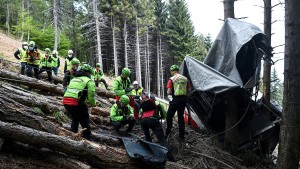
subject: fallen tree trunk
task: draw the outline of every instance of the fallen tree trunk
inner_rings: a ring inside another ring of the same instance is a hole
[[[63,77],[53,75],[52,77],[54,85],[55,84],[62,84],[63,81]],[[45,80],[49,80],[47,79],[48,77],[48,76],[46,72],[44,72],[40,74],[40,78],[45,79]]]
[[[91,111],[92,116],[93,115],[96,115],[104,117],[108,117],[110,114],[109,110],[103,108],[97,107],[93,107]]]
[[[103,168],[143,168],[147,167],[146,165],[138,162],[129,158],[126,153],[125,150],[102,145],[95,144],[91,142],[87,141],[76,141],[69,139],[65,137],[59,136],[44,132],[21,126],[9,123],[0,122],[0,136],[1,138],[13,140],[27,144],[37,147],[42,147],[65,153],[66,154],[75,156],[81,159],[85,159],[88,163],[96,167]]]
[[[70,157],[64,154],[52,151],[49,149],[41,149],[30,146],[29,145],[9,140],[5,140],[5,142],[2,151],[5,153],[11,153],[16,154],[19,156],[29,157],[34,160],[41,161],[41,163],[45,163],[50,165],[54,167],[68,169],[80,168],[81,169],[89,169],[92,167],[74,158],[70,158]]]
[[[41,111],[45,114],[52,114],[56,112],[65,112],[65,110],[61,102],[57,100],[44,97],[44,96],[36,94],[37,93],[32,94],[27,91],[26,92],[18,89],[13,86],[6,84],[0,84],[1,88],[0,89],[0,94],[9,98],[16,102],[17,102],[29,107],[35,107],[41,109]],[[9,95],[6,94],[9,93]]]
[[[95,123],[101,125],[109,125],[110,123],[110,118],[106,117],[98,116],[94,115],[90,115],[90,120],[91,120]]]
[[[3,77],[0,79],[5,80],[11,82],[18,83],[27,86],[31,88],[50,92],[58,95],[62,95],[64,94],[63,89],[62,87],[59,87],[53,84],[47,83],[39,80],[15,73],[7,71],[7,70],[0,69],[0,77]]]
[[[33,114],[38,114],[31,108],[18,103],[13,100],[8,98],[1,94],[0,95],[0,120],[2,121],[9,122],[13,122],[19,124],[23,126],[29,127],[34,129],[43,131],[58,135],[62,135],[67,136],[74,140],[82,140],[84,139],[80,137],[74,133],[70,131],[56,125],[51,121],[53,120],[47,120],[47,116],[46,118],[41,118],[43,117],[35,115]],[[95,141],[112,144],[120,144],[120,141],[116,139],[103,136],[103,137],[100,135],[95,133]]]
[[[0,74],[1,80],[17,83],[27,86],[31,88],[36,89],[43,91],[50,92],[61,96],[64,94],[63,87],[62,89],[61,85],[56,85],[39,80],[15,73],[2,69],[0,69]],[[106,90],[100,89],[96,89],[96,93],[101,97],[111,98],[115,98],[115,94],[112,92]]]

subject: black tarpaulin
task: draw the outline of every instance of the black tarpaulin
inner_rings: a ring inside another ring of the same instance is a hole
[[[207,57],[205,58],[204,63],[222,74],[241,86],[248,88],[252,88],[256,85],[255,82],[259,79],[260,71],[260,61],[262,56],[257,56],[258,54],[256,50],[260,47],[263,41],[267,41],[265,36],[261,30],[256,26],[236,19],[228,18],[225,22],[216,39],[213,44]]]

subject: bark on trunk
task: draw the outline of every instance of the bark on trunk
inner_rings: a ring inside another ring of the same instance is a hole
[[[234,9],[234,2],[237,0],[223,0],[224,10],[224,20],[226,20],[228,18],[235,18]]]
[[[300,85],[299,81],[300,77],[300,50],[299,46],[300,42],[300,21],[298,17],[300,14],[300,2],[297,0],[286,0],[285,3],[285,52],[284,69],[285,67],[284,76],[284,89],[283,112],[283,124],[281,125],[279,150],[277,166],[278,169],[296,169],[299,167],[300,151],[300,106],[299,102],[300,98]]]
[[[123,149],[115,148],[98,144],[93,143],[88,141],[76,141],[60,136],[40,131],[10,123],[0,122],[0,136],[1,138],[13,140],[38,147],[42,147],[47,148],[67,154],[76,156],[81,159],[85,159],[89,163],[95,167],[104,168],[133,168],[146,167],[134,160],[131,160]]]
[[[23,41],[24,35],[24,13],[25,7],[24,0],[22,0],[21,4],[22,2],[22,11],[20,12],[22,12],[21,16],[22,20],[21,32],[21,36],[20,40]]]
[[[93,107],[91,111],[92,116],[93,115],[96,115],[104,117],[108,117],[110,114],[109,110],[103,108],[97,107]]]
[[[124,26],[123,30],[124,42],[124,53],[125,63],[125,67],[128,67],[128,59],[127,44],[127,21],[125,16],[124,18]]]
[[[113,53],[114,61],[115,73],[115,77],[118,77],[119,74],[118,69],[119,66],[118,65],[117,49],[116,46],[115,27],[114,17],[112,15],[111,20],[111,24],[112,32],[113,38],[112,36],[113,40]]]
[[[54,94],[61,95],[61,96],[64,94],[62,86],[60,86],[52,84],[38,80],[34,78],[30,78],[26,76],[17,74],[3,69],[0,69],[0,77],[2,77],[1,81],[2,80],[5,80],[11,82],[13,82],[27,86],[31,88],[36,89],[43,91],[50,92]],[[96,89],[97,95],[101,96],[99,97],[115,98],[115,94],[112,92],[102,89],[98,89],[100,88]]]
[[[98,7],[97,9],[98,2],[97,0],[93,0],[93,9],[95,24],[97,43],[96,41],[97,47],[97,52],[96,50],[98,58],[98,64],[99,62],[102,69],[103,65],[102,61],[101,44],[101,40],[100,29],[99,14]]]
[[[6,84],[1,84],[0,93],[0,95],[4,96],[11,99],[17,103],[20,103],[26,106],[31,107],[36,107],[40,109],[45,114],[52,114],[56,112],[64,112],[65,110],[62,105],[61,100],[51,99],[44,97],[45,96],[35,94],[19,89],[16,87]],[[9,93],[9,95],[6,94]]]
[[[271,64],[269,61],[269,59],[265,59],[267,60],[264,60],[263,80],[263,100],[264,104],[268,107],[270,106],[270,91],[271,73]],[[264,32],[269,40],[270,43],[271,41],[271,15],[272,13],[271,8],[272,10],[271,4],[271,0],[264,0]],[[267,55],[266,58],[269,58]],[[269,44],[270,46],[272,45],[270,44]]]
[[[58,4],[57,6],[57,1],[55,0],[53,0],[53,16],[54,32],[54,46],[53,50],[57,50],[58,46],[58,12],[57,8]]]
[[[140,86],[144,86],[142,85],[141,70],[141,62],[140,53],[139,38],[139,28],[137,16],[136,17],[136,78],[140,85]]]
[[[6,22],[7,34],[11,33],[10,32],[10,23],[9,25],[10,19],[10,12],[9,5],[9,1],[7,1],[6,4],[6,11],[7,9],[6,14]]]

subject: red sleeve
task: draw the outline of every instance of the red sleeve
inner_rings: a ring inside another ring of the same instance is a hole
[[[171,79],[169,79],[167,84],[166,88],[172,88],[173,87],[173,83]]]

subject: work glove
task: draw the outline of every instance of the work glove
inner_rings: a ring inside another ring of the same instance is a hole
[[[173,100],[172,95],[168,95],[168,100],[171,101]]]

